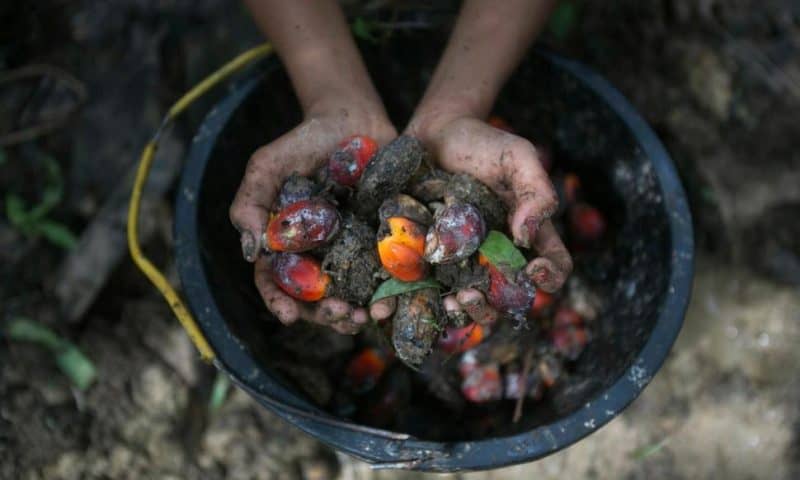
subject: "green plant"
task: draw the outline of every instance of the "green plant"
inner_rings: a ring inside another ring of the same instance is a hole
[[[374,22],[366,20],[361,17],[356,17],[352,24],[351,28],[354,35],[358,38],[374,44],[378,44],[379,40],[375,34],[379,27]]]
[[[51,351],[59,368],[66,374],[75,386],[81,390],[87,389],[96,380],[96,368],[89,358],[85,356],[77,346],[67,340],[60,337],[50,329],[26,318],[19,317],[9,322],[5,329],[5,333],[10,340],[17,341],[35,343]]]
[[[27,236],[32,237],[43,237],[53,244],[62,248],[69,249],[73,248],[77,242],[75,235],[63,224],[47,217],[63,198],[63,180],[60,167],[53,158],[41,152],[38,152],[46,173],[46,182],[40,199],[37,204],[28,207],[23,199],[13,192],[7,192],[5,197],[6,215],[9,222],[12,226]],[[0,163],[5,160],[0,155]]]

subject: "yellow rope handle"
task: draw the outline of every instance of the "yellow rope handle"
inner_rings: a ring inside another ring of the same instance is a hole
[[[137,170],[130,201],[127,225],[127,237],[130,253],[134,262],[165,299],[204,360],[209,361],[214,359],[215,353],[199,328],[194,318],[179,295],[162,273],[141,251],[138,233],[138,221],[142,192],[150,171],[161,133],[174,119],[195,101],[221,82],[247,65],[272,53],[271,44],[263,44],[241,54],[207,77],[181,97],[170,109],[153,137],[144,147]]]

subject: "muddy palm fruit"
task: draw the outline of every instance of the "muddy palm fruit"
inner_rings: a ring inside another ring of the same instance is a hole
[[[377,142],[370,137],[363,135],[353,135],[342,140],[338,145],[336,150],[330,155],[325,171],[326,177],[340,185],[350,187],[355,186],[361,177],[368,164],[378,149]]]
[[[409,194],[420,201],[426,204],[444,200],[446,189],[452,175],[442,170],[434,168],[429,169],[425,169],[412,179],[407,188]]]
[[[433,225],[428,230],[425,241],[425,259],[430,263],[434,264],[459,262],[469,257],[477,251],[486,236],[486,227],[482,216],[478,209],[471,204],[463,203],[453,203],[448,205],[436,214]]]
[[[400,136],[377,151],[373,158],[366,167],[356,187],[356,192],[351,201],[350,206],[354,212],[361,216],[366,217],[372,216],[384,200],[404,190],[409,181],[419,168],[426,156],[426,152],[420,141],[415,138],[407,136]]]
[[[476,208],[482,216],[486,226],[490,230],[504,230],[508,211],[501,199],[484,184],[468,174],[460,173],[451,176],[445,190],[444,200],[447,205],[462,204],[470,204]]]
[[[473,323],[462,327],[447,327],[438,340],[438,347],[446,353],[460,353],[471,349],[481,343],[488,334],[488,327]]]
[[[493,265],[483,254],[479,254],[478,260],[480,265],[487,269],[489,277],[489,287],[485,292],[488,303],[502,314],[510,316],[521,322],[533,304],[536,293],[535,287],[524,271],[514,271],[503,265]]]
[[[397,194],[385,200],[381,205],[378,211],[378,219],[382,222],[392,217],[404,217],[426,227],[433,223],[434,219],[429,210],[421,203],[409,195],[403,194]]]
[[[265,233],[267,249],[274,252],[303,252],[323,245],[331,241],[339,231],[340,217],[335,207],[323,199],[316,197],[295,202],[288,205],[279,210],[270,220]]]
[[[293,172],[284,182],[278,196],[277,207],[281,209],[289,205],[302,200],[308,200],[317,194],[319,190],[318,185],[310,179],[299,175],[297,172]]]
[[[380,225],[377,237],[378,241],[377,248],[381,263],[386,271],[392,276],[401,281],[414,281],[422,279],[427,271],[427,267],[423,257],[425,237],[425,225],[430,224],[432,217],[425,207],[411,197],[401,194],[397,194],[384,201],[379,210]]]
[[[310,302],[317,301],[325,297],[332,280],[322,269],[319,261],[310,255],[291,253],[276,253],[272,259],[272,279],[279,288],[295,299]]]
[[[405,293],[399,296],[397,308],[393,320],[392,342],[398,358],[406,364],[414,368],[418,368],[431,351],[438,338],[443,327],[444,315],[441,309],[438,290],[430,288]]]
[[[332,284],[329,288],[329,295],[346,301],[355,305],[366,305],[380,282],[381,265],[375,251],[374,242],[376,234],[374,229],[352,214],[348,213],[343,216],[339,235],[335,239],[326,249],[322,265],[323,270],[331,276]]]

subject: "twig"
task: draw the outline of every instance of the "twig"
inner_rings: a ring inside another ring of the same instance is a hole
[[[524,358],[520,381],[520,395],[516,402],[512,422],[517,423],[521,419],[523,408],[524,400],[527,395],[528,383],[528,379],[533,363],[533,355],[534,351],[533,348],[529,348],[526,352]]]
[[[14,131],[0,135],[0,146],[9,146],[34,139],[56,130],[64,125],[71,116],[89,98],[85,85],[71,74],[55,66],[43,64],[33,64],[9,71],[0,72],[0,85],[28,78],[39,77],[53,77],[72,91],[76,98],[76,103],[69,111],[52,120],[44,120],[37,124]]]

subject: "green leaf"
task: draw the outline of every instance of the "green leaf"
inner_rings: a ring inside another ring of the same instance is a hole
[[[52,330],[28,319],[20,317],[13,320],[6,326],[6,334],[9,339],[16,341],[23,341],[35,343],[45,347],[56,352],[61,347],[62,341]]]
[[[214,382],[209,400],[209,410],[213,412],[219,409],[224,402],[230,387],[230,381],[228,377],[225,373],[218,371]]]
[[[431,288],[441,289],[442,287],[438,281],[431,279],[425,279],[413,282],[405,282],[392,278],[382,283],[375,292],[369,304],[371,304],[381,299],[406,293],[422,289]]]
[[[81,390],[88,388],[96,378],[96,370],[94,364],[81,352],[79,348],[70,342],[60,337],[50,329],[26,318],[18,318],[11,321],[6,328],[6,334],[12,341],[23,341],[37,344],[50,350],[55,356],[56,364],[69,378],[72,383]]]
[[[34,232],[43,236],[50,242],[55,245],[67,250],[71,250],[76,246],[78,241],[75,235],[64,225],[55,221],[44,219],[39,221],[33,226]]]
[[[96,368],[89,358],[84,355],[76,346],[70,343],[65,343],[62,351],[57,354],[56,358],[56,362],[60,369],[69,377],[73,384],[81,390],[85,390],[93,383],[96,378]]]
[[[633,460],[637,460],[641,461],[654,454],[658,452],[668,443],[669,437],[665,437],[658,442],[651,445],[647,445],[637,448],[632,451],[628,453],[628,457]]]
[[[520,251],[515,247],[513,243],[507,236],[500,232],[494,230],[489,232],[487,237],[479,248],[480,253],[484,255],[491,264],[497,267],[506,266],[514,270],[518,270],[524,267],[527,263],[526,259]]]
[[[47,175],[47,181],[44,187],[41,199],[38,204],[34,206],[28,214],[31,221],[35,221],[45,217],[49,213],[58,205],[63,197],[63,181],[59,164],[51,157],[43,153],[39,153],[44,165]]]
[[[7,161],[7,155],[4,149],[2,148],[0,148],[0,166],[4,165]]]
[[[21,197],[9,192],[6,196],[5,202],[6,206],[6,215],[11,225],[22,230],[28,229],[29,221],[29,216],[24,202]]]
[[[550,31],[557,39],[562,41],[566,39],[573,29],[576,23],[578,15],[578,7],[575,1],[562,1],[553,13],[551,14],[548,27]]]
[[[358,38],[368,41],[372,43],[377,43],[378,39],[373,34],[374,25],[361,17],[357,17],[354,21],[351,27],[354,35]]]

